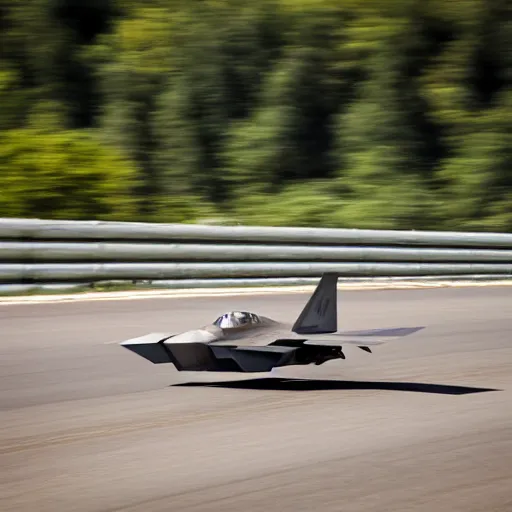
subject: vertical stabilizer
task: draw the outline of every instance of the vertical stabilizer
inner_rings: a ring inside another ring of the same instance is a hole
[[[332,273],[324,273],[318,285],[313,294],[293,326],[292,331],[298,334],[309,334],[332,333],[337,331],[337,288],[338,274]]]

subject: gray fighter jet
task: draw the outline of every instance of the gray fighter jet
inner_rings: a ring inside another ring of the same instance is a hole
[[[350,343],[371,354],[371,346],[380,344],[395,338],[414,333],[424,327],[403,328],[337,332],[337,274],[328,273],[323,275],[316,289],[293,326],[288,325],[248,312],[230,312],[221,316],[210,325],[175,335],[168,333],[155,333],[121,342],[122,346],[155,364],[172,363],[178,371],[243,372],[268,372],[277,367],[292,365],[321,364],[332,359],[346,359],[341,346]]]

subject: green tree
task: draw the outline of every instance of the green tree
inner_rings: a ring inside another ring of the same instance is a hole
[[[0,99],[1,179],[9,184],[1,193],[4,215],[119,216],[141,220],[182,222],[215,217],[251,223],[395,228],[510,229],[510,93],[512,86],[512,3],[508,0],[389,0],[262,0],[256,3],[220,0],[13,0],[0,4]],[[102,186],[120,180],[123,200],[107,200]],[[85,191],[71,186],[76,181],[75,158],[88,184]],[[57,180],[74,193],[60,194]],[[54,175],[50,171],[52,158],[56,161]],[[88,156],[97,151],[98,163]]]
[[[346,81],[341,78],[335,57],[339,57],[337,50],[338,39],[334,29],[336,23],[326,21],[325,14],[322,10],[320,14],[312,12],[310,20],[290,35],[290,43],[285,47],[279,60],[265,75],[262,85],[259,100],[250,117],[230,125],[226,150],[226,163],[231,182],[237,187],[251,188],[262,193],[275,191],[290,182],[329,177],[334,169],[330,154],[332,142],[331,124],[335,113],[345,103],[348,94]]]
[[[403,48],[410,30],[406,20],[401,20],[397,27],[390,28],[382,37],[377,50],[368,61],[368,77],[360,91],[360,95],[339,119],[338,130],[339,136],[335,154],[339,168],[338,182],[346,203],[339,214],[343,222],[351,226],[391,228],[427,227],[432,220],[432,211],[428,188],[437,162],[435,128],[426,119],[426,105],[421,101],[415,76],[414,64]]]
[[[442,202],[440,207],[446,219],[445,224],[448,229],[512,231],[512,175],[510,171],[512,164],[512,90],[497,97],[498,106],[489,110],[477,124],[474,132],[465,138],[453,156],[447,160],[439,174],[443,182]]]
[[[210,201],[221,204],[229,197],[230,185],[226,171],[225,147],[231,125],[246,118],[257,104],[259,87],[265,72],[279,53],[281,38],[279,33],[280,19],[273,3],[265,0],[261,3],[241,8],[235,1],[203,3],[192,2],[173,28],[173,39],[176,50],[174,57],[175,67],[171,73],[167,89],[160,99],[154,121],[158,142],[155,158],[162,181],[163,188],[171,194],[189,191],[201,195]]]
[[[135,174],[132,164],[111,148],[106,147],[93,135],[77,131],[42,132],[32,128],[4,131],[0,136],[0,216],[11,217],[35,217],[61,219],[82,219],[133,220],[135,212],[130,192]]]
[[[171,66],[170,23],[171,12],[167,9],[149,6],[135,9],[116,23],[112,33],[99,37],[95,45],[87,51],[87,61],[94,65],[104,103],[100,119],[100,127],[108,143],[121,150],[130,157],[137,169],[137,178],[133,193],[137,198],[139,216],[144,219],[155,212],[155,200],[159,193],[160,182],[153,161],[155,137],[151,120],[156,97],[162,89]]]

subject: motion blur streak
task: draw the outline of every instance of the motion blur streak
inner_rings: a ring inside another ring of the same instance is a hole
[[[174,222],[206,221],[225,224],[447,230],[512,231],[511,191],[512,77],[512,2],[508,0],[349,0],[261,0],[250,2],[235,0],[13,0],[0,3],[0,216]]]

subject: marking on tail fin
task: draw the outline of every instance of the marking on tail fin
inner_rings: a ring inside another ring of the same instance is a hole
[[[298,318],[293,327],[292,331],[299,334],[309,334],[332,333],[337,331],[337,286],[338,274],[326,273],[322,277],[316,289]]]
[[[325,317],[325,315],[329,306],[330,302],[329,298],[321,298],[318,302],[316,309],[316,313],[321,317]]]

